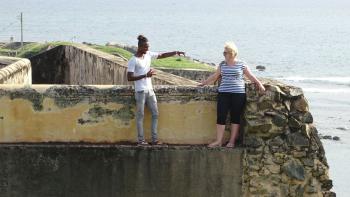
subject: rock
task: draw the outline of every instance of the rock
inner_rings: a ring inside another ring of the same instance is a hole
[[[282,91],[280,87],[275,85],[265,85],[265,86],[267,90],[265,93],[265,95],[270,95],[268,96],[272,99],[269,100],[276,101],[281,101],[281,96],[287,97],[286,96],[288,95],[283,91]]]
[[[287,135],[287,142],[289,146],[295,146],[308,147],[309,145],[309,139],[305,136],[300,133],[296,132],[297,133],[292,133]]]
[[[301,112],[305,112],[309,111],[308,103],[306,99],[307,98],[301,97],[300,98],[292,102],[292,109],[294,109]]]
[[[306,192],[310,194],[311,193],[316,193],[318,188],[316,187],[318,186],[317,182],[315,178],[311,178],[313,179],[310,179],[309,183],[306,187]]]
[[[332,180],[327,180],[321,183],[323,184],[321,186],[323,190],[329,190],[333,187]]]
[[[267,143],[271,146],[280,146],[285,142],[280,138],[282,137],[278,136],[274,138]]]
[[[267,109],[273,109],[273,105],[272,102],[266,101],[262,101],[257,103],[257,108],[259,111],[263,111]]]
[[[303,92],[301,88],[297,87],[291,87],[289,92],[290,96],[295,97],[297,97],[303,95]]]
[[[244,144],[248,147],[257,148],[263,145],[264,145],[264,141],[261,138],[252,136],[253,137],[246,137],[244,140]]]
[[[288,98],[296,98],[303,95],[303,92],[301,88],[293,86],[283,85],[281,85],[279,86],[282,91],[286,93],[284,96],[286,96]]]
[[[302,122],[307,123],[313,123],[313,117],[311,113],[309,112],[307,112],[303,115]]]
[[[279,164],[283,164],[286,157],[286,155],[282,153],[274,153],[274,155],[273,159],[272,159],[274,163]]]
[[[323,139],[331,140],[332,138],[332,136],[328,135],[323,135],[325,136],[320,135],[320,138]]]
[[[271,165],[266,165],[266,167],[271,173],[275,174],[279,174],[280,172],[280,165],[273,164]]]
[[[307,111],[307,112],[294,111],[290,113],[291,116],[299,121],[303,122],[301,123],[306,123],[308,124],[313,122],[313,118],[311,113]]]
[[[302,134],[307,137],[310,138],[313,127],[307,124],[303,124],[305,125],[302,125],[301,130]]]
[[[266,68],[266,67],[261,65],[257,65],[256,68],[256,69],[260,71],[264,71]]]
[[[301,123],[299,121],[292,117],[290,117],[288,123],[289,127],[298,129],[301,128]]]
[[[322,182],[325,181],[329,180],[329,176],[326,174],[322,175],[321,175],[319,180]]]
[[[256,171],[260,170],[260,167],[257,165],[249,165],[249,168],[252,170],[256,170]]]
[[[305,188],[301,185],[291,185],[290,188],[290,195],[288,196],[295,197],[304,197],[304,190]]]
[[[337,136],[333,136],[332,139],[336,141],[339,141],[341,139]]]
[[[272,116],[272,123],[279,127],[283,127],[287,125],[288,120],[287,120],[286,116],[273,111],[268,111],[263,113],[268,116]]]
[[[303,157],[302,162],[305,166],[312,167],[314,166],[314,159],[308,158],[304,158]]]
[[[285,127],[287,125],[288,121],[288,119],[283,115],[277,114],[279,115],[274,116],[272,120],[272,123],[279,127]]]
[[[289,112],[291,108],[291,102],[289,100],[285,100],[283,103],[287,109]]]
[[[306,192],[310,194],[311,193],[316,193],[317,191],[317,187],[315,186],[307,185],[306,188]]]
[[[299,180],[303,181],[305,178],[305,173],[304,168],[302,164],[296,160],[292,159],[287,162],[282,166],[282,170],[288,177]]]
[[[316,165],[312,172],[314,176],[319,177],[326,174],[327,172],[327,168],[324,164],[320,162],[316,162]]]
[[[293,151],[292,153],[293,157],[298,158],[305,157],[307,155],[305,151]]]
[[[323,197],[336,197],[336,194],[334,192],[330,191],[323,191]]]
[[[247,124],[246,128],[248,133],[257,133],[261,134],[262,133],[266,133],[272,128],[272,124],[265,120],[247,120]]]
[[[344,127],[337,127],[336,129],[344,131],[348,130],[348,128]]]

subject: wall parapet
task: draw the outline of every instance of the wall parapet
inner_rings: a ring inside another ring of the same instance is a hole
[[[4,62],[8,62],[9,64],[0,68],[0,84],[25,84],[30,85],[32,81],[31,64],[29,60],[24,58],[17,58],[0,56],[0,59]]]

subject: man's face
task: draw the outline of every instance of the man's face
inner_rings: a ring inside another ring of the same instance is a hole
[[[148,51],[149,47],[149,43],[147,42],[144,43],[139,47],[139,51],[143,53],[141,54],[144,54]]]

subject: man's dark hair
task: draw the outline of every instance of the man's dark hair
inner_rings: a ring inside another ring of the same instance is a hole
[[[145,36],[141,35],[140,35],[137,37],[138,41],[138,46],[142,46],[144,43],[148,42],[148,40]]]

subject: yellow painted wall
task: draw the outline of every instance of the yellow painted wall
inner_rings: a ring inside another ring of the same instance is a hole
[[[124,120],[116,118],[111,115],[105,115],[93,118],[88,114],[89,110],[97,106],[104,110],[119,110],[127,104],[115,102],[93,102],[85,100],[71,106],[62,107],[55,104],[55,99],[47,95],[47,91],[51,86],[60,90],[60,86],[33,85],[31,89],[36,91],[39,95],[43,95],[42,106],[40,110],[33,108],[33,102],[23,96],[12,96],[25,91],[22,87],[7,87],[1,84],[0,88],[2,96],[0,96],[0,142],[78,142],[82,141],[87,142],[107,142],[136,141],[136,125],[135,118],[128,120]],[[179,97],[166,94],[158,94],[159,118],[158,131],[159,139],[167,143],[180,144],[204,144],[209,142],[215,138],[216,106],[216,101],[212,101],[203,99],[188,99],[195,96],[190,94],[186,96],[187,100],[183,101],[183,96]],[[151,115],[146,108],[144,126],[146,139],[150,139]],[[129,95],[122,96],[127,100],[134,99],[131,91]],[[131,103],[131,111],[135,114],[135,104]],[[79,119],[89,120],[93,122],[79,123]],[[95,87],[107,90],[114,86],[102,87]],[[58,97],[63,100],[68,97],[66,94]],[[215,93],[210,93],[209,97],[215,96]],[[95,94],[90,92],[92,98]]]

